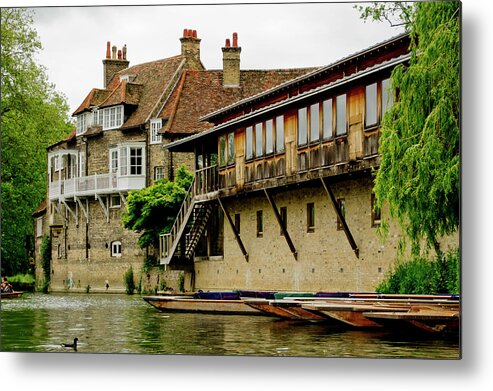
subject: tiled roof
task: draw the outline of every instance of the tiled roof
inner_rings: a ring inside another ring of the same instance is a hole
[[[110,94],[110,95],[98,106],[102,108],[121,104],[138,105],[143,88],[143,84],[131,83],[125,81],[121,81],[118,85]]]
[[[111,90],[105,89],[101,89],[93,88],[81,104],[75,111],[72,115],[76,115],[88,110],[94,106],[98,106],[111,94]]]
[[[240,72],[240,87],[223,87],[222,70],[201,71],[193,70],[186,70],[159,117],[169,119],[161,132],[170,134],[191,134],[211,128],[212,124],[208,122],[198,120],[201,116],[272,87],[311,71],[314,68],[303,68],[299,69],[271,70],[246,70]]]
[[[46,197],[40,204],[38,207],[32,214],[33,217],[38,217],[44,214],[46,211],[48,203]]]

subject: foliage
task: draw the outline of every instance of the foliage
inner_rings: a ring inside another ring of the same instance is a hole
[[[432,294],[443,293],[460,294],[460,254],[458,249],[437,257],[435,260],[427,260],[420,257],[416,257],[410,261],[398,264],[389,274],[386,278],[376,289],[377,292],[384,293],[409,294]]]
[[[9,283],[12,284],[13,287],[15,291],[34,291],[35,277],[31,274],[25,273],[27,274],[17,274],[8,278]]]
[[[356,5],[353,7],[360,12],[361,18],[366,20],[371,18],[374,21],[379,21],[386,20],[392,27],[401,26],[406,26],[407,29],[411,22],[413,15],[413,6],[408,2],[373,2],[371,6],[364,6]]]
[[[31,238],[33,229],[31,214],[46,196],[46,172],[47,166],[46,147],[68,135],[70,126],[68,122],[68,107],[65,97],[55,91],[55,87],[47,81],[46,70],[36,62],[35,56],[41,49],[41,43],[33,26],[32,10],[17,8],[1,8],[1,51],[0,56],[1,102],[0,106],[1,130],[1,153],[2,233],[1,242],[2,268],[6,274],[14,274],[28,270],[28,259],[27,238]]]
[[[153,185],[144,189],[131,192],[127,198],[127,212],[122,215],[122,220],[125,228],[138,232],[143,232],[138,242],[141,248],[151,245],[157,246],[159,234],[169,232],[181,205],[193,180],[193,176],[183,166],[178,169],[175,181],[170,181],[166,179],[159,180]]]
[[[153,267],[158,265],[157,258],[154,256],[147,256],[144,260],[141,271],[143,272],[141,273],[146,273]]]
[[[418,2],[413,5],[413,11],[410,15],[411,58],[408,66],[400,65],[393,70],[391,78],[392,87],[399,98],[383,118],[380,148],[381,164],[376,174],[374,190],[378,208],[382,207],[383,202],[388,201],[391,216],[397,219],[405,235],[404,240],[409,239],[412,246],[412,254],[416,255],[421,253],[425,244],[426,249],[433,248],[440,254],[438,239],[442,236],[451,234],[457,230],[459,225],[460,157],[459,102],[460,78],[460,4],[456,2]]]
[[[40,248],[41,258],[41,264],[43,271],[45,282],[49,283],[51,270],[51,261],[52,257],[51,246],[51,237],[48,235],[44,235]]]
[[[126,289],[126,293],[129,295],[133,294],[136,288],[134,280],[134,275],[132,266],[130,266],[124,274],[124,284]]]

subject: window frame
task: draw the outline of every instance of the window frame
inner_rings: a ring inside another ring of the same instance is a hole
[[[110,208],[114,209],[121,208],[122,203],[121,202],[121,197],[118,193],[117,195],[113,194],[110,197]],[[118,203],[115,202],[116,199],[118,199]]]
[[[110,246],[111,256],[112,257],[121,257],[122,255],[122,245],[121,241],[115,240],[117,241],[112,241]]]
[[[380,120],[381,122],[381,117],[379,107],[378,91],[380,82],[375,81],[365,85],[365,104],[364,127],[366,129],[373,129],[378,127]],[[374,104],[374,107],[370,107],[371,111],[369,109],[369,104],[370,100],[368,99],[370,94]],[[368,118],[369,114],[373,114],[374,118]]]
[[[155,118],[150,120],[150,141],[149,141],[151,145],[158,144],[162,143],[162,135],[157,132],[162,128],[162,119],[160,118]]]
[[[307,107],[302,107],[298,109],[297,116],[297,144],[298,148],[302,148],[308,146],[308,112]],[[301,139],[302,132],[301,134],[301,124],[304,124],[304,128],[303,126],[304,132],[304,137],[305,138]],[[299,115],[304,112],[303,116]],[[304,117],[305,118],[300,118],[300,117]]]
[[[165,167],[163,166],[155,166],[154,169],[154,181],[156,181],[160,180],[165,179]],[[162,176],[158,178],[158,171],[162,171]]]
[[[120,128],[124,122],[124,105],[116,105],[118,106],[113,106],[102,109],[103,113],[103,123],[102,121],[103,130],[108,130]]]
[[[348,130],[347,111],[348,113],[347,106],[347,93],[343,93],[335,96],[335,111],[334,109],[335,116],[335,138],[347,136]],[[338,109],[339,107],[343,107],[344,109],[344,115],[341,115],[341,117],[344,117],[344,132],[340,133],[339,126],[340,122],[339,121],[339,117],[340,117]],[[341,98],[344,97],[344,104],[339,105],[339,98]]]

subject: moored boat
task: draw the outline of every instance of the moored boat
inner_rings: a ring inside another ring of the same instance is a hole
[[[14,292],[1,292],[0,295],[1,299],[6,299],[17,298],[21,296],[25,292],[21,291],[16,291]]]
[[[203,313],[249,315],[263,315],[263,313],[245,304],[245,301],[234,295],[229,295],[230,298],[220,299],[222,298],[208,299],[178,296],[144,296],[143,298],[147,303],[164,312],[188,312]],[[258,300],[266,300],[264,299],[255,299]]]

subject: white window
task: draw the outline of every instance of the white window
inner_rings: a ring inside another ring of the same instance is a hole
[[[61,169],[60,164],[60,160],[61,160],[58,155],[55,155],[54,158],[54,166],[55,172],[60,170]]]
[[[115,241],[111,243],[111,256],[116,257],[121,257],[122,254],[121,249],[122,251],[122,246],[120,241]]]
[[[110,173],[115,177],[118,175],[122,176],[135,175],[137,176],[144,175],[145,169],[145,152],[143,143],[131,143],[127,144],[124,144],[109,150],[109,163]]]
[[[274,133],[273,120],[271,119],[265,122],[266,139],[265,144],[266,142],[266,154],[270,154],[274,152]]]
[[[79,152],[79,177],[81,177],[85,176],[85,169],[86,165],[85,156],[85,152]]]
[[[110,208],[117,208],[121,207],[121,199],[120,195],[112,195],[110,198]]]
[[[316,103],[310,106],[310,142],[314,142],[319,140],[320,135],[319,132],[320,132],[319,127],[319,105],[320,104]]]
[[[122,105],[116,106],[103,109],[103,130],[118,128],[123,124],[123,117],[124,111]]]
[[[156,180],[164,179],[165,177],[164,172],[165,174],[164,168],[163,166],[159,166],[154,168],[154,180],[158,181]]]
[[[284,142],[284,118],[281,114],[281,116],[276,117],[276,153],[283,152],[285,147]]]
[[[347,130],[346,125],[347,127],[346,116],[346,94],[344,94],[336,97],[336,136],[346,134]]]
[[[41,217],[37,219],[36,224],[36,237],[41,237],[43,233],[42,231],[43,225],[42,217]]]
[[[298,110],[298,146],[306,145],[307,143],[307,108],[302,108]]]
[[[263,123],[259,123],[255,125],[255,157],[259,157],[263,156]]]
[[[328,99],[323,102],[323,139],[325,140],[331,138],[333,134],[332,110],[332,99]]]
[[[86,131],[88,126],[87,121],[88,118],[87,113],[83,113],[77,116],[76,134],[78,135],[82,134]]]
[[[150,143],[153,144],[161,143],[162,139],[162,137],[158,132],[162,127],[162,119],[151,119],[150,124]]]

